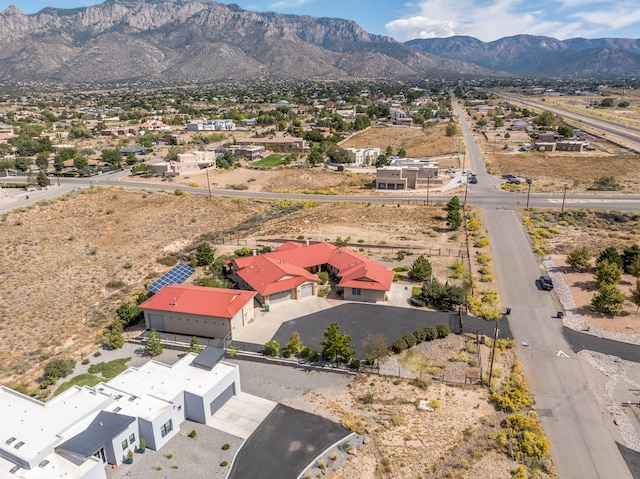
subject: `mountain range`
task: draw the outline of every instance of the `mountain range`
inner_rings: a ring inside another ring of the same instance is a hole
[[[454,37],[442,39],[413,40],[404,44],[385,36],[370,34],[350,20],[246,11],[234,4],[224,4],[209,0],[107,0],[100,5],[71,9],[46,8],[37,13],[26,15],[13,5],[0,13],[0,80],[11,81],[103,82],[140,80],[167,81],[283,78],[289,79],[401,78],[434,75],[461,75],[490,76],[511,74],[578,76],[625,76],[640,72],[640,41],[619,39],[584,40],[578,39],[561,41],[551,38],[522,35],[485,43],[470,37]]]

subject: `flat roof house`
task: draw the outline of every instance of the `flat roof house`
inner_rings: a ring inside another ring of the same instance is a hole
[[[146,328],[160,331],[186,335],[216,338],[224,338],[229,335],[232,340],[241,332],[246,324],[255,318],[254,299],[256,293],[252,291],[173,284],[165,286],[156,294],[141,304],[140,308],[144,310]]]
[[[199,355],[190,352],[173,365],[150,361],[138,368],[131,367],[107,383],[101,383],[93,388],[74,386],[45,403],[0,385],[0,478],[21,477],[27,479],[106,479],[105,468],[122,464],[126,459],[128,451],[138,449],[141,436],[145,439],[149,448],[158,450],[178,433],[180,424],[186,419],[206,424],[229,399],[240,392],[239,369],[237,365],[221,361],[225,351],[209,347]]]

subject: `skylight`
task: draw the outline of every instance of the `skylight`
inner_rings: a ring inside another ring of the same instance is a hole
[[[15,437],[10,437],[5,443],[5,444],[9,444],[13,443],[16,439]]]
[[[25,443],[22,441],[21,441],[16,444],[15,444],[14,448],[18,449],[24,445]]]

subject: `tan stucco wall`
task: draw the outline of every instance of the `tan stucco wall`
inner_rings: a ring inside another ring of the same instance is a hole
[[[361,295],[352,295],[352,288],[344,288],[344,293],[343,298],[346,300],[364,302],[384,302],[386,291],[369,290],[361,289]]]
[[[149,323],[148,314],[157,314],[163,316],[164,320],[164,331],[184,335],[223,338],[230,332],[230,320],[226,318],[221,318],[204,316],[182,313],[173,313],[164,311],[150,310],[145,310],[145,322],[148,329]]]

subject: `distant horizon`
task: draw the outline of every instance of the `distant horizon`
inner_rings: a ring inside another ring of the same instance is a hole
[[[446,0],[403,0],[396,2],[385,0],[237,0],[233,2],[218,2],[227,4],[234,3],[249,11],[341,18],[354,21],[369,33],[389,36],[400,42],[423,38],[446,38],[454,36],[468,36],[487,42],[519,35],[545,36],[561,40],[576,38],[594,39],[611,38],[640,39],[640,4],[632,0],[623,0],[616,2],[593,0],[541,0],[533,4],[524,0],[461,0],[454,4]],[[12,4],[25,14],[34,14],[47,7],[63,9],[74,9],[104,3],[99,0],[21,0],[18,6],[16,0],[0,0],[0,13]]]

